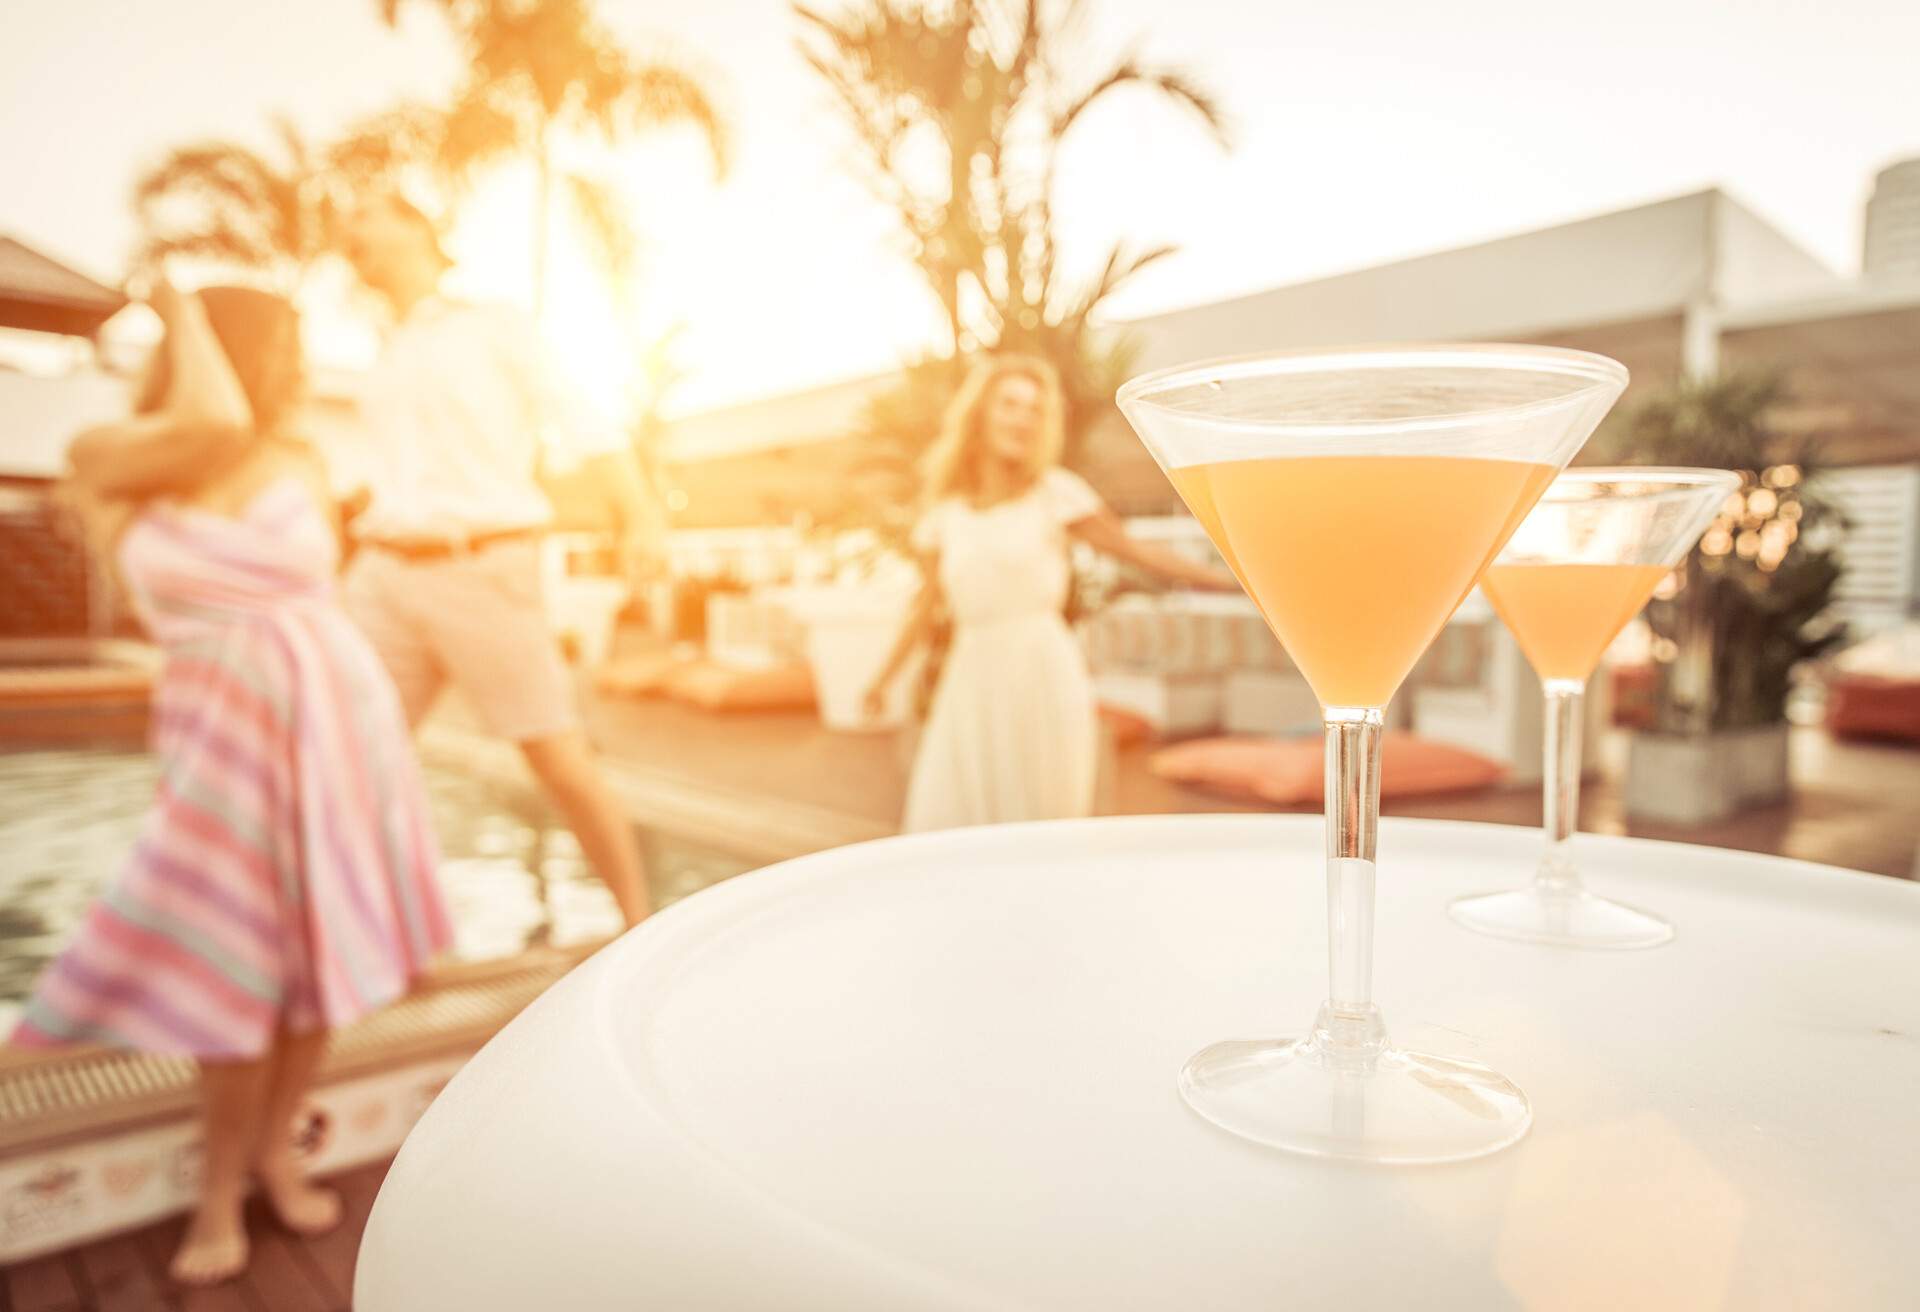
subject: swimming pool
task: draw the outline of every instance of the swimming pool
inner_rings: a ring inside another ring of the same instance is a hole
[[[158,763],[146,752],[105,746],[45,748],[0,752],[0,1038],[8,1032],[40,969],[54,956],[128,853],[156,785]],[[444,858],[440,872],[456,926],[455,958],[464,962],[506,958],[536,945],[566,946],[616,935],[622,925],[612,898],[589,870],[574,839],[532,790],[480,778],[430,762],[423,768]],[[642,832],[656,907],[750,868],[754,864],[656,832]]]

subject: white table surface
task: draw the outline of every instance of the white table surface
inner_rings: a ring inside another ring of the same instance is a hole
[[[1517,1147],[1470,1164],[1388,1169],[1303,1159],[1242,1142],[1200,1120],[1175,1092],[1177,1067],[1210,1040],[1298,1031],[1324,996],[1323,839],[1317,816],[1099,820],[896,839],[812,856],[714,887],[656,917],[573,972],[489,1044],[444,1091],[398,1154],[362,1241],[355,1306],[361,1312],[425,1309],[1401,1308],[1920,1308],[1920,887],[1888,878],[1714,849],[1585,836],[1578,841],[1592,887],[1671,917],[1677,940],[1650,952],[1582,952],[1481,939],[1445,919],[1447,898],[1526,879],[1539,841],[1528,829],[1391,819],[1383,823],[1375,992],[1398,1043],[1491,1063],[1528,1091],[1535,1126]]]

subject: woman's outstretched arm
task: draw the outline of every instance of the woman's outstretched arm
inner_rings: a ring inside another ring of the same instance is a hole
[[[192,485],[240,453],[253,438],[251,412],[245,395],[197,297],[182,294],[161,281],[150,300],[164,324],[168,387],[159,410],[85,430],[72,441],[67,454],[74,478],[87,492],[104,497],[148,496]]]
[[[863,709],[870,718],[878,715],[886,692],[913,652],[932,637],[939,596],[935,570],[929,563],[920,589],[892,649],[870,684],[863,700]]]
[[[1170,581],[1212,591],[1240,591],[1240,585],[1231,573],[1224,569],[1195,562],[1176,550],[1157,543],[1139,540],[1130,536],[1117,516],[1111,510],[1103,508],[1097,512],[1068,524],[1068,532],[1098,550]]]

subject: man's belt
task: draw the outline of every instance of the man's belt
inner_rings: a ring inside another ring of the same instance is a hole
[[[544,532],[543,527],[528,527],[498,530],[447,538],[404,539],[400,538],[365,538],[361,545],[416,562],[442,561],[473,556],[493,546],[508,542],[537,540]]]

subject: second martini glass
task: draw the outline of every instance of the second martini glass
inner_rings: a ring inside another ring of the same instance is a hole
[[[1544,348],[1435,346],[1275,355],[1189,366],[1132,379],[1118,394],[1121,408],[1215,542],[1322,703],[1325,723],[1329,995],[1304,1035],[1219,1041],[1194,1055],[1180,1073],[1182,1095],[1199,1114],[1242,1137],[1305,1154],[1392,1163],[1445,1162],[1492,1152],[1522,1137],[1532,1117],[1526,1098],[1512,1082],[1481,1064],[1396,1049],[1370,996],[1382,708],[1534,503],[1609,409],[1627,382],[1624,367],[1600,356]]]
[[[1619,949],[1657,946],[1673,937],[1672,925],[1658,916],[1587,892],[1571,855],[1581,773],[1581,725],[1584,688],[1608,645],[1691,548],[1741,479],[1729,471],[1638,467],[1590,467],[1566,471],[1555,481],[1487,572],[1481,586],[1545,685],[1546,713],[1543,776],[1546,852],[1530,887],[1459,898],[1448,912],[1462,926],[1497,937],[1563,946]]]

